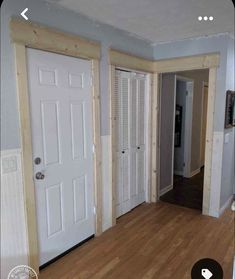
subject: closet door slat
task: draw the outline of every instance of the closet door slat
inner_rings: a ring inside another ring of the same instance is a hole
[[[130,126],[129,117],[129,104],[130,86],[130,79],[126,77],[122,77],[121,99],[121,107],[120,111],[122,111],[122,116],[121,114],[122,119],[121,123],[122,137],[122,149],[125,150],[129,149],[129,124]]]

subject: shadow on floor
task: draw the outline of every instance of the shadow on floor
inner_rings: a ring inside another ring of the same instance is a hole
[[[203,189],[204,170],[202,169],[200,173],[196,175],[191,178],[186,178],[181,176],[175,175],[174,178],[174,184],[173,189],[168,192],[162,196],[161,195],[160,200],[166,202],[179,205],[182,206],[195,209],[200,210],[202,211]]]

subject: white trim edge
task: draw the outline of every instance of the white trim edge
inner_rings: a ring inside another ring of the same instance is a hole
[[[192,177],[198,174],[199,172],[200,174],[201,168],[199,168],[191,172],[190,177]]]
[[[160,197],[165,194],[169,191],[173,189],[173,185],[170,185],[160,190]]]

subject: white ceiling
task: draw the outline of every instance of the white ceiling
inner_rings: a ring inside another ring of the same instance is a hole
[[[63,7],[85,15],[97,21],[111,25],[115,27],[129,32],[155,43],[179,40],[190,38],[228,32],[234,34],[234,7],[231,0],[46,0],[55,3]],[[213,16],[215,21],[200,22],[196,19],[200,16]]]

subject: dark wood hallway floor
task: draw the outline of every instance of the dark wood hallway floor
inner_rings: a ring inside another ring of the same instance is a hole
[[[202,210],[203,190],[203,183],[204,173],[203,168],[200,173],[196,175],[191,178],[183,178],[185,177],[175,175],[174,178],[174,184],[173,189],[162,196],[160,198],[162,201],[175,204],[186,207],[195,209]]]
[[[117,220],[117,225],[104,233],[102,235],[91,240],[41,271],[39,279],[168,279],[190,279],[192,266],[200,259],[205,258],[212,258],[219,262],[222,266],[224,271],[224,279],[232,279],[232,267],[234,248],[234,229],[233,231],[234,219],[233,212],[229,209],[218,219],[202,215],[199,211],[170,204],[159,201],[157,204],[143,204]]]

